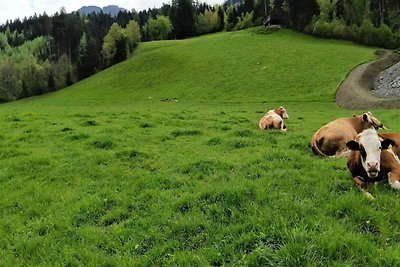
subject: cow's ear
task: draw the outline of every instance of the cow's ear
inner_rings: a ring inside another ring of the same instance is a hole
[[[360,150],[360,146],[359,143],[354,140],[350,140],[352,141],[348,141],[346,144],[347,147],[351,150]]]
[[[363,117],[363,122],[368,122],[368,115],[365,113],[364,112],[362,119]]]
[[[381,144],[382,149],[388,149],[390,145],[394,145],[396,143],[392,140],[390,139],[386,139],[382,141]]]

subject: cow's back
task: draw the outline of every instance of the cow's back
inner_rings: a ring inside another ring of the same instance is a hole
[[[336,154],[337,152],[341,152],[346,150],[346,143],[352,139],[356,138],[357,134],[356,130],[355,130],[345,117],[342,119],[338,119],[327,124],[321,127],[316,133],[313,138],[316,139],[316,143],[318,147],[325,155],[332,156]]]
[[[392,149],[395,154],[399,157],[400,157],[400,133],[395,133],[391,132],[389,133],[381,133],[377,134],[383,139],[390,139],[395,143],[392,145]]]

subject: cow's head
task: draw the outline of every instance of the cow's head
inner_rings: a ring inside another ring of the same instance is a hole
[[[393,142],[392,140],[388,139],[381,141],[375,129],[371,128],[372,129],[367,129],[362,132],[357,136],[356,140],[352,140],[346,143],[346,146],[351,150],[359,151],[361,158],[362,165],[367,173],[368,177],[372,178],[376,178],[378,176],[380,169],[380,157],[382,149],[387,149]]]
[[[385,129],[384,125],[375,117],[374,117],[370,111],[369,111],[367,112],[366,112],[361,115],[360,115],[363,125],[363,129],[367,129],[372,127],[378,130],[379,129]]]
[[[288,119],[289,118],[289,114],[288,116],[286,109],[282,106],[279,107],[275,109],[275,113],[276,113],[284,119]]]

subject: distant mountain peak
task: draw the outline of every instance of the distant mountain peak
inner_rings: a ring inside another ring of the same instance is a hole
[[[84,6],[79,9],[78,10],[79,13],[86,15],[92,13],[98,13],[102,12],[106,14],[111,14],[109,15],[115,16],[121,11],[125,11],[127,10],[116,5],[109,5],[102,8],[101,8],[97,6]]]

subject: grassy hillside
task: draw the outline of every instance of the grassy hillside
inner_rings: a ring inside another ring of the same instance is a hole
[[[383,183],[374,188],[375,202],[367,201],[353,184],[344,159],[321,159],[312,155],[309,145],[311,136],[321,125],[335,118],[361,112],[338,109],[333,101],[336,88],[354,66],[374,58],[374,50],[345,42],[317,39],[286,30],[271,33],[255,28],[246,31],[216,34],[187,40],[142,43],[133,58],[62,91],[0,106],[1,133],[0,152],[2,161],[0,175],[0,265],[12,266],[97,265],[101,266],[164,265],[182,266],[227,265],[271,265],[288,266],[311,265],[396,265],[399,259],[400,205],[398,194]],[[265,111],[278,105],[284,105],[289,112],[288,133],[260,131],[257,123]],[[397,121],[398,110],[372,110],[374,114],[393,131],[400,131]],[[161,101],[167,98],[179,101]]]

